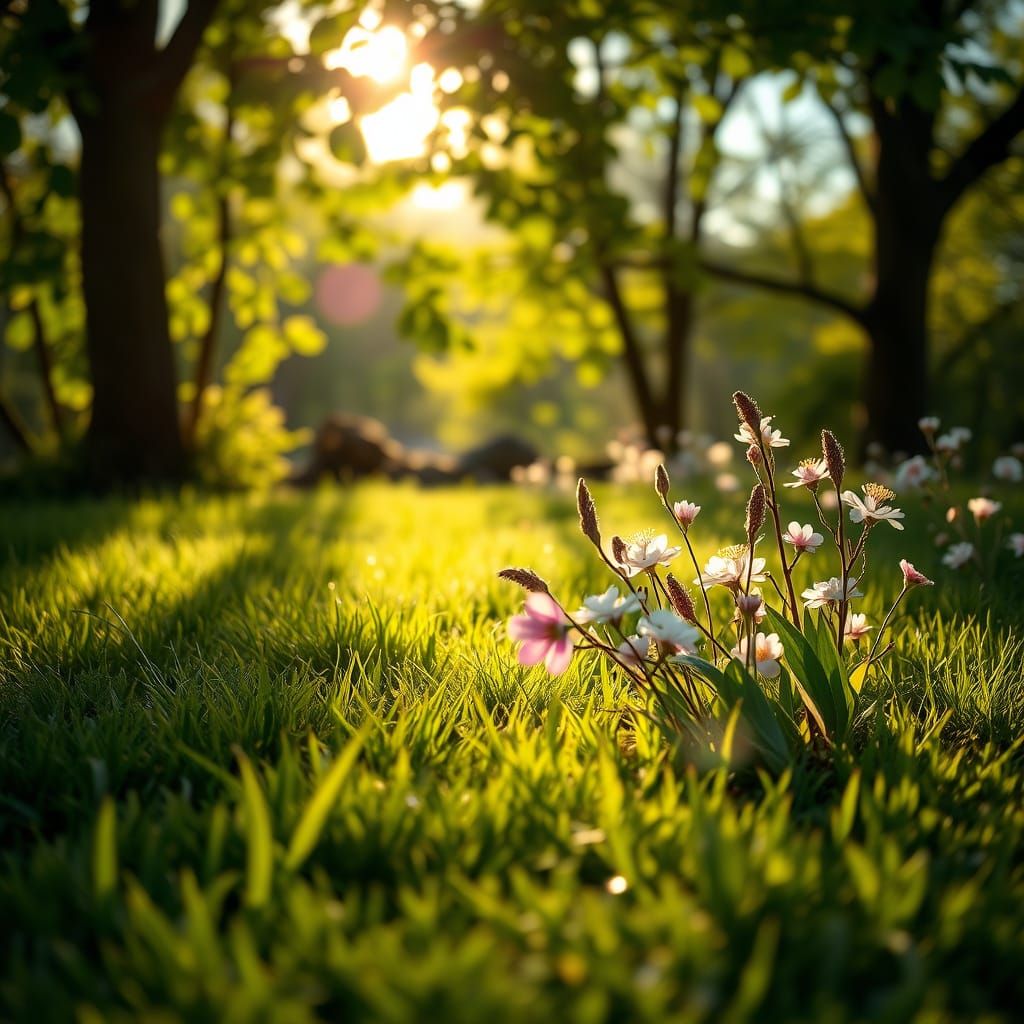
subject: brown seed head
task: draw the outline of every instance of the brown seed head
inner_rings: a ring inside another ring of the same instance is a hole
[[[620,565],[624,563],[627,547],[626,542],[620,536],[616,535],[612,537],[611,545],[613,556]]]
[[[743,391],[735,391],[732,397],[740,422],[748,425],[756,438],[760,436],[762,413],[756,401]]]
[[[689,593],[670,572],[666,578],[666,588],[673,610],[686,621],[693,623],[697,621],[695,607]]]
[[[746,530],[748,538],[748,542],[752,544],[754,539],[765,521],[766,509],[766,494],[763,486],[759,483],[754,486],[748,500],[746,512]]]
[[[832,481],[837,490],[840,488],[846,468],[844,451],[841,445],[831,431],[824,429],[821,434],[823,455]]]
[[[581,531],[596,547],[601,548],[601,538],[595,502],[582,476],[578,481],[577,492],[577,504]]]
[[[656,491],[662,498],[666,498],[670,488],[670,482],[666,467],[662,464],[658,464],[655,473],[655,487]]]
[[[508,580],[518,585],[529,592],[538,592],[549,593],[549,588],[545,581],[531,570],[524,568],[517,568],[513,567],[501,570],[498,574],[500,578]]]

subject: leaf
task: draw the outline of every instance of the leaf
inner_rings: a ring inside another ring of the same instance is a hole
[[[273,862],[273,840],[268,806],[258,780],[249,760],[242,751],[236,750],[241,775],[246,832],[247,856],[245,901],[250,906],[256,908],[264,905],[270,897]]]
[[[93,891],[97,900],[102,900],[115,890],[118,872],[118,863],[116,833],[116,808],[112,797],[108,794],[102,801],[94,832],[92,851],[92,873]]]
[[[831,740],[834,734],[838,713],[835,707],[828,677],[810,644],[792,624],[771,608],[767,608],[767,618],[772,628],[781,635],[784,643],[786,660],[789,665],[792,679],[801,695],[808,712],[815,720],[824,736]]]
[[[327,336],[317,325],[311,317],[302,315],[292,315],[285,320],[283,326],[283,333],[288,343],[297,354],[307,356],[314,356],[323,351],[327,343]]]
[[[317,843],[331,809],[363,746],[366,730],[364,729],[348,743],[341,754],[330,768],[305,808],[292,836],[285,863],[288,869],[295,870],[305,861]]]

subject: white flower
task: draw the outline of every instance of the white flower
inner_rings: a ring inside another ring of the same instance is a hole
[[[801,525],[796,521],[789,523],[788,529],[783,535],[783,540],[792,545],[798,551],[813,554],[823,542],[824,538],[820,533],[815,532],[810,524]]]
[[[972,436],[972,432],[969,428],[957,426],[950,429],[949,434],[955,439],[958,444],[962,444],[971,440]]]
[[[916,455],[900,464],[897,468],[895,474],[896,485],[901,489],[912,488],[918,488],[934,479],[937,475],[933,467],[921,455]]]
[[[777,633],[766,634],[758,632],[755,637],[754,650],[754,656],[757,672],[768,678],[778,677],[780,670],[779,660],[784,656],[784,648]],[[731,655],[746,664],[748,653],[748,637],[743,637],[731,651]]]
[[[826,581],[816,583],[810,588],[803,591],[801,595],[805,600],[807,609],[820,608],[844,600],[844,590],[841,578],[833,577]],[[845,592],[845,601],[864,596],[857,588],[858,579],[848,578]]]
[[[962,567],[974,557],[975,550],[973,545],[969,542],[961,542],[951,546],[942,559],[943,563],[949,567],[955,569]]]
[[[754,557],[749,563],[750,556],[745,547],[741,546],[740,550],[726,549],[726,553],[713,556],[707,561],[703,574],[693,582],[709,586],[720,585],[734,589],[746,585],[749,569],[751,582],[763,582],[768,579],[765,571],[766,559]]]
[[[918,420],[918,425],[922,432],[927,435],[934,434],[938,429],[940,425],[940,421],[938,417],[932,416],[926,416]]]
[[[866,498],[862,499],[855,492],[848,490],[841,493],[842,501],[850,507],[850,520],[855,523],[865,522],[869,524],[878,521],[888,521],[893,528],[903,531],[904,527],[898,520],[904,518],[904,513],[900,510],[883,503],[895,497],[892,491],[879,484],[869,483],[862,486]]]
[[[986,521],[1000,511],[1002,507],[1001,503],[986,497],[975,497],[967,501],[967,507],[974,517],[976,522],[979,523]]]
[[[956,453],[972,436],[971,430],[964,427],[955,427],[940,436],[935,440],[935,448],[939,451],[948,454]]]
[[[845,625],[844,636],[853,641],[857,641],[866,636],[868,632],[874,628],[867,624],[867,618],[865,614],[857,613],[852,613],[848,618]]]
[[[772,430],[771,424],[772,416],[762,418],[760,425],[761,436],[765,445],[774,448],[790,446],[790,441],[782,437],[782,430]],[[742,423],[739,428],[739,432],[734,435],[735,439],[749,445],[758,445],[759,441],[750,427],[747,423]]]
[[[825,459],[807,459],[800,462],[796,470],[791,473],[797,479],[793,482],[784,483],[785,487],[793,488],[806,487],[813,491],[823,479],[829,479],[829,471]]]
[[[992,469],[993,476],[998,480],[1016,483],[1024,479],[1024,466],[1019,459],[1011,455],[1005,455],[995,459]]]
[[[628,637],[617,649],[619,660],[629,668],[638,668],[648,655],[648,641],[635,634]]]
[[[623,616],[640,609],[640,598],[631,592],[623,597],[614,585],[603,593],[586,597],[583,602],[583,606],[572,616],[578,623],[618,623]]]
[[[1014,553],[1016,558],[1024,557],[1024,533],[1017,532],[1010,535],[1007,542],[1007,548]]]
[[[667,565],[681,552],[681,547],[669,547],[666,534],[660,534],[651,538],[642,537],[631,543],[627,543],[621,562],[626,571],[627,576],[631,577],[643,571],[651,570],[658,565]]]
[[[662,647],[671,649],[673,653],[696,653],[696,646],[701,634],[698,630],[667,609],[658,609],[640,619],[638,626],[638,635],[652,639]]]

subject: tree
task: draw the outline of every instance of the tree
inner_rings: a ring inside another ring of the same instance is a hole
[[[1013,12],[983,0],[952,3],[941,0],[903,0],[869,7],[848,18],[842,6],[817,5],[814,15],[796,26],[787,5],[758,4],[745,11],[749,29],[762,43],[763,67],[785,68],[799,60],[799,77],[789,93],[795,97],[804,81],[814,87],[842,140],[871,224],[870,285],[861,300],[833,290],[815,278],[813,257],[802,262],[803,272],[797,279],[752,271],[724,261],[703,260],[703,269],[721,279],[803,297],[847,316],[867,334],[870,354],[864,380],[868,440],[879,441],[891,450],[915,451],[923,444],[916,421],[929,410],[930,354],[928,302],[936,256],[952,211],[994,168],[1011,158],[1015,142],[1024,130],[1024,68],[1020,60],[1020,32]],[[862,145],[851,123],[859,113],[870,124],[870,138]],[[961,95],[955,95],[949,83],[958,82]]]
[[[469,121],[440,136],[442,168],[472,180],[488,220],[506,230],[506,241],[493,247],[491,260],[477,263],[477,272],[492,282],[514,262],[520,269],[520,283],[540,302],[563,309],[547,326],[572,321],[571,341],[563,337],[561,347],[595,362],[605,345],[610,321],[637,413],[649,443],[672,446],[686,422],[691,344],[697,313],[696,256],[705,238],[706,214],[713,203],[718,129],[750,70],[749,39],[741,32],[724,41],[719,26],[701,4],[600,2],[559,5],[493,0],[466,10],[460,22],[442,17],[423,45],[438,66],[459,70],[463,85],[450,90],[449,106],[469,115]],[[436,284],[424,284],[427,255],[421,246],[410,266],[406,330],[436,347],[447,343],[451,305]],[[514,309],[508,309],[508,345],[526,346]],[[645,153],[643,160],[630,159],[633,147]],[[524,302],[521,289],[508,306]],[[444,257],[436,257],[441,268],[452,269]]]

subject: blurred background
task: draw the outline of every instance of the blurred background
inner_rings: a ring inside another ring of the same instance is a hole
[[[920,417],[935,413],[973,429],[979,460],[1024,437],[1024,304],[1024,3],[938,0],[791,3],[633,0],[406,2],[211,0],[6,0],[0,15],[0,450],[9,487],[95,487],[192,478],[222,488],[380,472],[432,482],[464,475],[503,479],[535,457],[599,470],[649,448],[682,458],[734,430],[728,395],[738,387],[754,393],[808,456],[824,422],[873,459],[897,458],[921,450]],[[498,438],[503,441],[460,463],[455,457]]]

